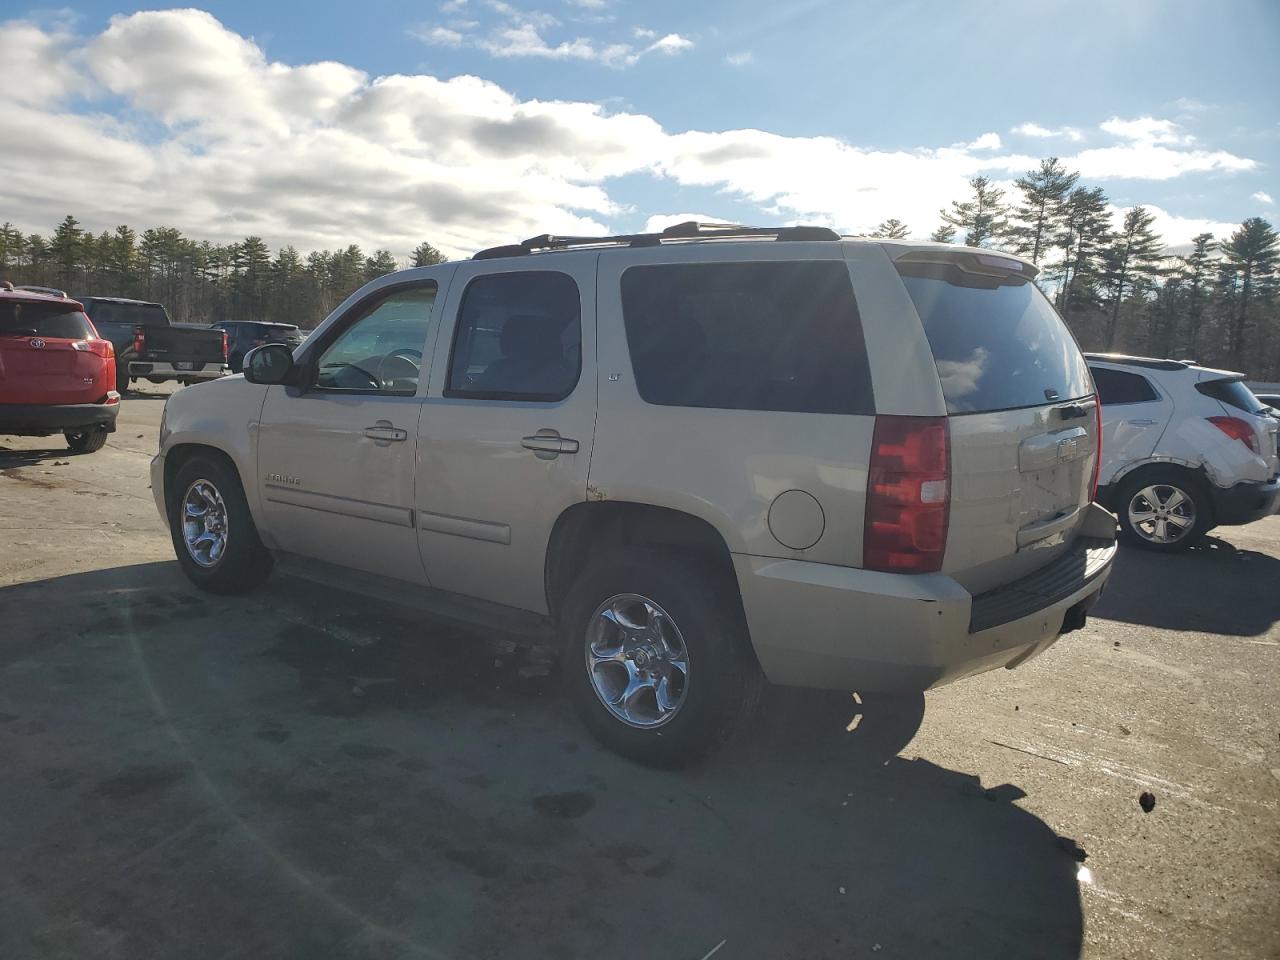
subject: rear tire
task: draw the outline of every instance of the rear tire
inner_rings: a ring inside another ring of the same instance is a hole
[[[180,466],[174,476],[172,490],[167,492],[171,537],[177,558],[187,577],[199,588],[217,594],[243,593],[256,587],[265,581],[272,567],[272,558],[259,539],[238,475],[228,464],[212,457],[196,456]]]
[[[90,428],[92,429],[76,432],[68,432],[64,434],[70,449],[77,454],[85,454],[94,452],[101,449],[106,443],[108,431],[100,428]]]
[[[243,354],[235,353],[229,358],[228,365],[233,374],[238,374],[243,372]]]
[[[587,728],[605,746],[640,763],[666,767],[685,765],[713,749],[746,723],[759,701],[764,678],[752,653],[734,579],[706,562],[676,554],[644,551],[589,567],[581,573],[564,600],[561,626],[563,639],[561,669],[566,692]]]
[[[147,377],[148,382],[153,384],[160,385],[164,383],[165,379],[161,377]]]
[[[1200,540],[1213,527],[1211,498],[1202,481],[1190,472],[1169,469],[1143,470],[1121,482],[1114,501],[1120,525],[1121,536],[1126,543],[1149,551],[1170,553],[1183,551]]]
[[[116,370],[116,390],[123,399],[128,389],[129,379],[127,369],[117,363]]]

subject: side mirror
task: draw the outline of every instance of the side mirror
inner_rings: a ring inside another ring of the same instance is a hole
[[[291,351],[286,345],[273,343],[256,347],[246,354],[243,361],[243,375],[248,382],[268,385],[285,384],[294,379],[296,369]]]

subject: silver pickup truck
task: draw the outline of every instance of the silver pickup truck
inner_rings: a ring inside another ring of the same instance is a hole
[[[347,299],[302,346],[262,345],[246,356],[244,375],[186,390],[168,399],[151,483],[184,572],[202,589],[233,594],[260,585],[275,566],[334,586],[493,628],[558,631],[565,688],[592,732],[617,751],[650,763],[681,763],[740,726],[763,682],[863,691],[918,691],[994,668],[1019,666],[1085,621],[1115,558],[1115,517],[1095,504],[1100,432],[1094,384],[1074,339],[1035,283],[1030,262],[980,249],[847,239],[821,227],[739,228],[687,224],[656,234],[611,238],[537,238],[460,261],[380,277]]]

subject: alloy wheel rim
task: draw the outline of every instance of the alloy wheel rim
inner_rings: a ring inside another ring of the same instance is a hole
[[[615,718],[632,727],[651,730],[669,723],[683,706],[687,696],[689,672],[688,651],[680,630],[668,613],[650,598],[628,593],[615,595],[600,605],[589,620],[585,645],[585,668],[596,696]]]
[[[1142,538],[1152,543],[1165,544],[1177,542],[1187,535],[1195,525],[1196,513],[1194,501],[1184,490],[1169,484],[1151,484],[1138,491],[1131,499],[1128,506],[1128,518],[1131,528]]]
[[[181,519],[184,542],[189,555],[195,563],[204,568],[211,568],[217,564],[226,550],[228,531],[228,519],[225,504],[219,492],[211,482],[205,479],[198,479],[189,486],[183,498]]]

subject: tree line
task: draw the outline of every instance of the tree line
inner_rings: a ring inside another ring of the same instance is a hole
[[[67,215],[48,237],[24,234],[7,221],[0,226],[0,280],[59,288],[73,295],[119,296],[163,302],[175,322],[212,323],[227,320],[258,320],[284,322],[311,328],[363,283],[406,266],[385,249],[366,255],[358,245],[301,254],[293,245],[280,248],[273,257],[262,237],[250,236],[237,243],[218,244],[190,239],[173,227],[154,227],[140,233],[125,224],[96,235],[82,229],[74,216]],[[426,241],[413,250],[407,265],[424,266],[444,261],[442,253]]]
[[[1280,238],[1267,220],[1251,217],[1225,238],[1200,233],[1187,255],[1169,255],[1155,231],[1153,214],[1140,205],[1127,210],[1118,229],[1113,223],[1103,189],[1079,184],[1080,177],[1051,156],[1016,181],[1012,200],[985,176],[969,180],[970,194],[940,211],[943,223],[930,239],[1016,252],[1040,267],[1037,280],[1086,349],[1183,358],[1244,371],[1257,379],[1280,380]],[[172,227],[155,227],[139,233],[125,225],[94,235],[69,214],[48,237],[24,234],[7,222],[0,226],[0,278],[61,288],[73,294],[135,297],[163,302],[178,322],[216,322],[229,319],[272,320],[312,327],[360,285],[403,266],[387,249],[367,255],[357,245],[303,254],[285,245],[273,255],[260,236],[225,245],[193,240]],[[895,218],[882,222],[871,236],[896,239],[911,236],[910,227]],[[407,265],[427,265],[444,260],[438,250],[425,241],[413,251]]]
[[[1280,239],[1270,223],[1258,216],[1247,219],[1227,237],[1199,234],[1187,255],[1169,256],[1154,228],[1154,216],[1141,205],[1126,210],[1118,229],[1108,214],[1109,201],[1101,188],[1080,185],[1079,176],[1051,157],[1015,181],[1016,195],[1009,203],[1002,190],[982,175],[969,180],[971,194],[940,211],[943,223],[930,239],[1013,252],[1029,259],[1041,269],[1037,279],[1086,350],[1114,351],[1183,359],[1240,370],[1259,380],[1280,380],[1280,301],[1277,268],[1280,263]],[[872,235],[884,238],[907,238],[911,229],[895,218],[882,222]]]

